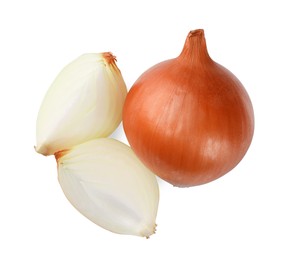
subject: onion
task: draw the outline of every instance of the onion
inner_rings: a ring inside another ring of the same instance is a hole
[[[123,110],[123,126],[128,140],[133,150],[143,163],[162,179],[178,187],[188,187],[207,183],[222,176],[234,168],[243,158],[251,143],[254,130],[254,115],[251,101],[245,89],[239,80],[228,70],[211,59],[208,54],[203,30],[199,29],[189,32],[184,47],[180,55],[176,58],[164,61],[152,67],[140,76],[134,84],[127,95]]]
[[[63,68],[50,87],[42,103],[37,117],[36,136],[37,142],[36,147],[36,151],[44,155],[51,155],[58,151],[69,149],[74,146],[95,138],[103,137],[107,137],[115,130],[122,120],[122,110],[127,91],[126,86],[120,71],[116,65],[116,58],[109,52],[103,53],[88,53],[81,56]]]
[[[137,158],[130,147],[112,138],[98,138],[76,146],[69,150],[60,151],[55,154],[58,166],[58,179],[64,193],[67,198],[76,209],[91,221],[105,229],[115,233],[148,237],[155,233],[156,224],[155,223],[159,200],[159,190],[157,181],[155,175],[143,165],[141,161]]]

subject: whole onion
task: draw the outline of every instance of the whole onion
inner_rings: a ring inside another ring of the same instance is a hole
[[[184,47],[180,55],[176,58],[164,61],[152,67],[140,76],[134,84],[127,95],[123,110],[123,124],[126,135],[131,147],[144,164],[160,177],[175,186],[186,187],[207,183],[220,177],[234,168],[243,158],[251,143],[254,131],[254,115],[251,101],[245,89],[239,80],[228,70],[212,60],[208,54],[203,29],[189,32]]]

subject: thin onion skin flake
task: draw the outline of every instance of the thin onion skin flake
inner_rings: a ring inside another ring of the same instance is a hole
[[[81,56],[69,64],[61,71],[52,84],[47,93],[41,105],[38,115],[36,129],[36,151],[44,155],[51,155],[57,152],[65,149],[69,149],[74,146],[96,138],[109,136],[117,127],[122,119],[122,109],[127,92],[126,86],[120,71],[115,63],[116,59],[111,53],[89,53]]]
[[[55,154],[57,160],[58,170],[58,180],[65,195],[72,205],[80,212],[91,221],[105,229],[115,233],[121,234],[141,236],[147,238],[155,232],[155,223],[159,200],[159,189],[156,177],[153,173],[142,164],[132,151],[130,147],[114,139],[108,138],[99,138],[79,145],[69,150],[62,151]]]

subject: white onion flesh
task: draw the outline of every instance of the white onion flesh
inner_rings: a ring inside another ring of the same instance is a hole
[[[59,74],[49,89],[44,99],[40,108],[37,120],[37,138],[36,151],[45,155],[51,155],[58,151],[65,149],[69,149],[75,145],[100,137],[107,137],[114,131],[121,121],[122,117],[122,109],[127,91],[124,81],[120,72],[115,63],[115,57],[110,53],[90,53],[81,56],[66,66]]]
[[[130,147],[116,140],[109,138],[100,138],[79,145],[67,151],[63,151],[56,154],[58,166],[58,179],[64,193],[67,198],[75,208],[90,220],[103,228],[115,233],[133,235],[148,237],[155,232],[155,223],[157,212],[159,197],[159,190],[157,181],[155,175],[142,164],[132,151]]]

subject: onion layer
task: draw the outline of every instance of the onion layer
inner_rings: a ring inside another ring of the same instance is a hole
[[[254,115],[251,101],[245,89],[239,80],[228,70],[212,60],[208,54],[203,29],[191,31],[188,35],[184,47],[180,55],[176,58],[164,61],[152,67],[140,76],[134,84],[127,95],[123,111],[123,125],[128,141],[135,152],[145,165],[160,177],[175,186],[186,187],[207,183],[216,179],[230,171],[242,160],[250,145],[254,130]]]

